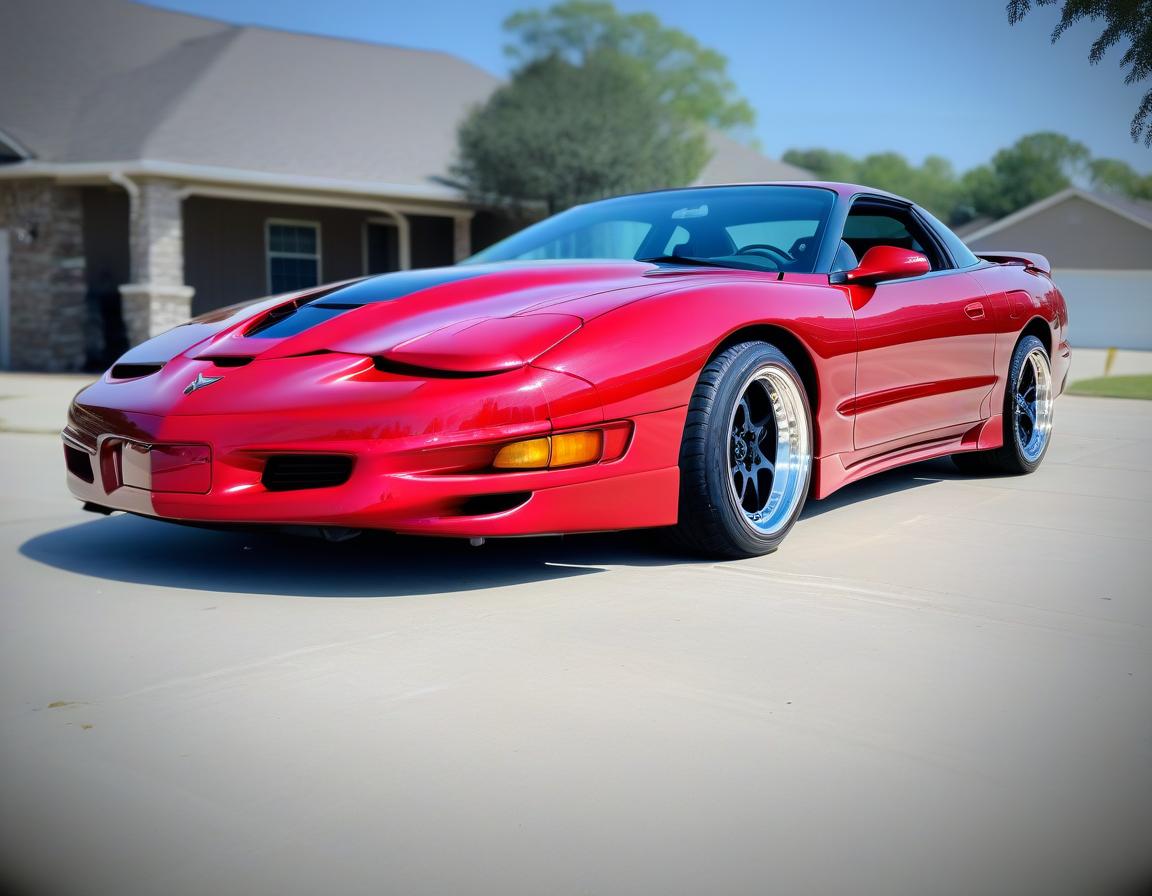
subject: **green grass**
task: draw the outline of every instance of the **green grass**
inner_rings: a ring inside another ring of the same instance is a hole
[[[1086,396],[1124,398],[1152,400],[1152,374],[1100,377],[1078,381],[1070,385],[1067,390],[1069,394]]]

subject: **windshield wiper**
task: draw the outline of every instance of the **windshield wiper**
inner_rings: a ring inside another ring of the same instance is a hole
[[[696,257],[665,255],[652,257],[635,259],[638,261],[646,263],[665,264],[677,264],[691,266],[700,266],[726,268],[730,268],[730,265],[709,259]]]

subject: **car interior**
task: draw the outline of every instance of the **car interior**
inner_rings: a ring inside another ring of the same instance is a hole
[[[868,250],[876,246],[891,246],[921,253],[927,257],[934,271],[946,267],[942,254],[936,244],[909,210],[884,204],[873,204],[866,201],[858,201],[853,206],[846,220],[841,246],[833,265],[834,272],[850,270],[856,266]]]
[[[669,238],[662,254],[667,257],[723,261],[737,265],[783,271],[808,272],[814,270],[819,249],[819,234],[815,232],[814,222],[798,221],[771,221],[722,226],[714,220],[702,218],[680,223]],[[861,200],[854,204],[846,220],[843,236],[831,268],[835,272],[853,270],[867,251],[876,246],[892,246],[922,253],[929,259],[934,271],[947,267],[939,248],[910,210],[892,205]]]
[[[691,227],[678,226],[665,243],[661,256],[672,258],[721,260],[737,265],[760,269],[809,272],[813,270],[820,241],[815,231],[816,221],[770,221],[724,226],[709,222],[700,222]]]

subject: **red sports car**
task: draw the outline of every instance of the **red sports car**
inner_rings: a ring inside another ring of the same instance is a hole
[[[1036,470],[1050,442],[1054,402],[1070,366],[1066,306],[1043,256],[1016,252],[973,254],[952,232],[914,203],[868,187],[831,183],[790,183],[692,188],[620,197],[574,208],[524,230],[453,268],[404,271],[272,298],[206,315],[135,347],[76,398],[63,434],[70,490],[93,510],[117,509],[179,522],[313,527],[332,536],[364,528],[474,538],[665,526],[690,549],[724,558],[763,554],[778,547],[810,496],[819,500],[853,480],[911,461],[952,454],[962,470],[1020,474]]]

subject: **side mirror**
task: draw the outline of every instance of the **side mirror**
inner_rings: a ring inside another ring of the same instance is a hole
[[[870,285],[884,281],[917,276],[930,272],[931,265],[927,257],[922,253],[893,246],[879,245],[868,249],[855,269],[834,276],[834,282]]]

